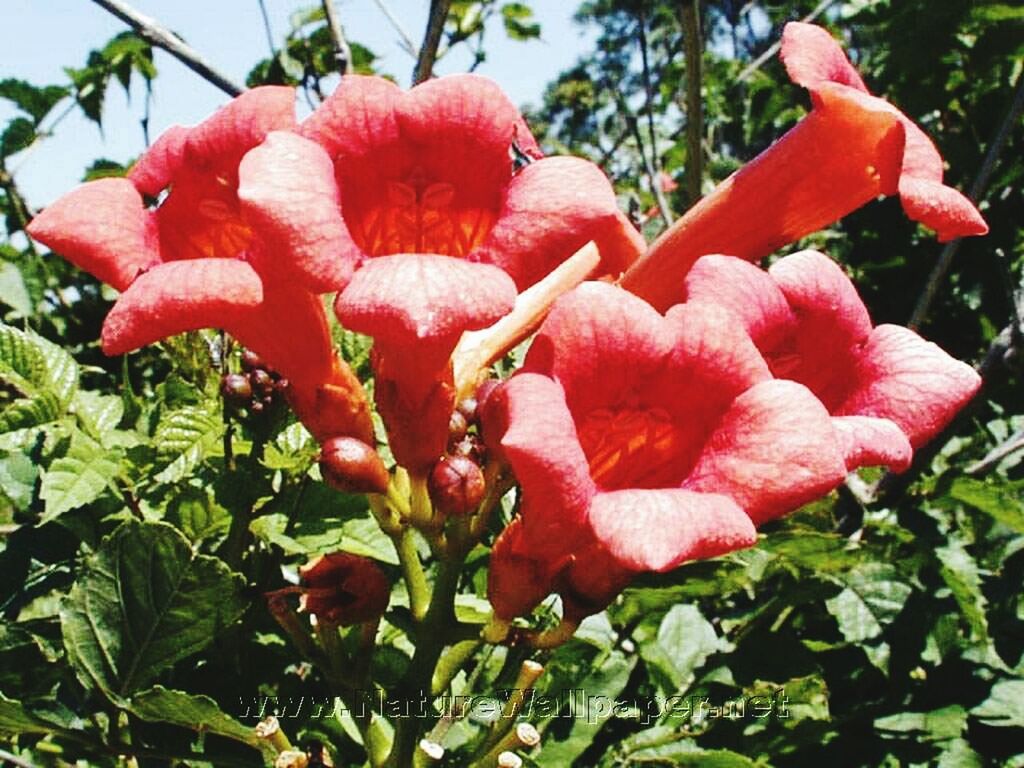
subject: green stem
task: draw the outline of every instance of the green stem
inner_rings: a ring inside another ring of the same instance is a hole
[[[454,602],[466,552],[460,551],[441,561],[430,605],[425,617],[416,632],[416,650],[407,672],[397,689],[398,695],[406,697],[413,704],[429,696],[432,678],[442,652],[449,641],[449,636],[455,624]],[[394,743],[387,764],[390,768],[403,768],[412,764],[419,737],[420,722],[415,718],[404,718],[397,722]]]
[[[398,555],[403,576],[409,596],[410,610],[414,619],[418,623],[424,620],[428,612],[430,601],[430,591],[417,549],[413,529],[406,528],[399,534],[392,537],[395,548]]]
[[[471,658],[483,642],[478,638],[459,642],[454,645],[441,657],[433,674],[431,688],[431,692],[435,697],[447,690],[453,680],[467,660]]]

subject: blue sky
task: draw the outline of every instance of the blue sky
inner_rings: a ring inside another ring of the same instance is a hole
[[[37,84],[67,83],[63,66],[82,66],[90,51],[127,27],[89,0],[0,0],[0,78],[15,77]],[[104,133],[76,111],[59,125],[54,135],[8,161],[20,187],[32,206],[43,206],[76,185],[85,169],[97,156],[125,162],[144,149],[140,120],[144,93],[139,87],[127,98],[118,85],[110,88],[104,110]],[[180,34],[221,71],[241,83],[254,62],[268,55],[268,46],[257,0],[132,0],[132,5]],[[476,70],[497,80],[516,103],[537,102],[545,84],[574,61],[583,44],[583,32],[570,21],[577,3],[560,0],[535,0],[531,5],[542,28],[542,40],[522,43],[507,40],[499,23],[487,30],[487,61]],[[150,117],[150,135],[154,138],[174,123],[191,124],[202,120],[228,98],[163,51],[156,52],[158,71]],[[398,45],[398,35],[373,0],[335,0],[348,37],[370,47],[380,56],[379,69],[395,76],[402,85],[408,85],[414,61]],[[416,42],[421,39],[429,4],[428,0],[384,0]],[[314,4],[315,0],[265,0],[275,38],[280,40],[288,29],[288,17],[294,10]],[[464,71],[469,61],[468,53],[458,50],[438,64],[437,73]],[[14,113],[5,102],[0,102],[0,126]]]

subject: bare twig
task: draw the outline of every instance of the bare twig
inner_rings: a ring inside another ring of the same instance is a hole
[[[774,43],[759,56],[740,72],[736,79],[737,83],[746,81],[769,60],[774,57],[781,47],[781,40]],[[822,0],[812,11],[801,19],[802,22],[808,22],[812,21],[825,12],[836,0]]]
[[[347,75],[352,69],[352,58],[351,49],[345,37],[333,0],[322,0],[322,4],[326,18],[334,50],[334,56],[337,69],[341,75]]]
[[[976,202],[983,196],[985,188],[997,164],[999,156],[1005,147],[1012,131],[1024,110],[1024,77],[1021,77],[1012,103],[989,146],[980,168],[967,194],[971,200]],[[933,269],[915,307],[908,324],[912,328],[918,327],[924,321],[962,240],[958,239],[947,243]]]
[[[995,466],[1003,459],[1017,451],[1024,449],[1024,429],[1015,433],[1008,439],[991,450],[985,457],[966,468],[965,474],[977,476],[984,473],[989,469]]]
[[[231,96],[236,96],[246,90],[216,70],[196,51],[184,42],[181,38],[152,19],[120,0],[91,0],[123,21],[135,30],[138,35],[152,44],[166,51],[209,82]]]
[[[400,47],[415,59],[419,58],[419,51],[412,38],[399,20],[390,9],[384,0],[374,0],[375,3],[398,34],[400,39]]]
[[[649,64],[648,45],[646,30],[646,15],[641,7],[638,14],[638,41],[641,55],[642,73],[645,92],[645,110],[650,143],[650,158],[644,157],[648,168],[652,191],[657,202],[660,214],[668,227],[675,221],[662,188],[660,166],[657,148],[657,138],[655,130],[653,114],[653,87]]]
[[[431,0],[430,12],[426,29],[413,74],[413,85],[423,82],[431,77],[438,50],[452,0]]]
[[[683,0],[681,11],[681,21],[683,32],[685,50],[686,82],[686,130],[687,148],[686,189],[690,205],[694,205],[701,196],[703,165],[702,143],[703,123],[701,90],[702,80],[701,64],[703,47],[701,33],[699,11],[699,0]]]
[[[269,16],[266,6],[265,0],[257,0],[260,11],[264,29],[271,57],[276,57],[277,52]]]

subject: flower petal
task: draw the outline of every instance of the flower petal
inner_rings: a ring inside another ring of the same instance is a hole
[[[551,569],[522,550],[523,517],[516,517],[496,539],[491,552],[488,573],[488,598],[497,616],[506,620],[526,615],[553,591]]]
[[[59,253],[77,266],[123,292],[141,272],[160,261],[157,230],[152,215],[144,209],[142,198],[127,179],[111,178],[89,182],[68,193],[35,216],[26,230],[31,236]]]
[[[667,571],[689,560],[713,557],[755,544],[757,537],[756,530],[748,517],[732,499],[721,495],[680,490],[639,490],[629,489],[597,494],[592,502],[589,519],[596,536],[624,567],[636,571]]]
[[[838,415],[861,415],[889,419],[898,425],[916,448],[935,436],[974,395],[981,385],[981,379],[971,367],[949,356],[935,344],[926,341],[908,329],[892,325],[882,325],[875,328],[859,356],[850,393],[834,412]]]
[[[783,294],[768,272],[744,260],[732,256],[710,255],[699,259],[684,279],[687,304],[714,304],[726,309],[738,319],[758,348],[769,350],[776,348],[793,329],[796,320]]]
[[[894,472],[902,472],[910,466],[913,452],[909,441],[901,429],[892,420],[862,416],[846,416],[844,417],[833,417],[832,421],[837,433],[848,471],[867,466],[885,466]]]
[[[252,311],[263,300],[263,287],[260,278],[250,265],[240,261],[216,259],[200,259],[159,264],[140,276],[119,298],[105,320],[102,333],[102,346],[106,355],[122,354],[179,333],[212,327],[244,326]]]
[[[209,167],[215,165],[236,166],[244,153],[261,142],[271,130],[292,130],[295,126],[295,89],[283,86],[263,86],[248,90],[218,110],[210,117],[190,129],[176,126],[160,137],[151,150],[142,156],[130,172],[129,177],[143,193],[154,196],[171,183],[176,173],[185,165]]]
[[[516,298],[515,286],[507,274],[495,267],[434,254],[401,254],[371,259],[362,266],[336,301],[335,309],[344,327],[369,335],[386,344],[405,346],[419,342],[451,341],[451,347],[463,331],[483,328],[511,310]]]
[[[257,264],[258,269],[267,269],[285,279],[294,276],[307,289],[315,293],[335,291],[344,287],[356,266],[346,245],[352,242],[340,213],[340,203],[331,160],[318,144],[291,133],[272,132],[263,143],[246,154],[239,167],[238,195],[246,220],[255,226],[270,242],[256,252],[261,256]]]
[[[605,283],[587,282],[559,298],[530,347],[522,369],[547,375],[561,382],[571,412],[580,417],[593,409],[607,406],[628,398],[628,394],[642,389],[645,382],[661,370],[673,340],[672,329],[652,307],[632,294]]]
[[[484,432],[489,446],[499,444],[501,453],[511,466],[523,490],[524,505],[524,533],[536,557],[557,552],[573,540],[584,521],[587,508],[595,490],[562,387],[548,377],[530,373],[520,373],[510,379],[488,397],[484,418]]]
[[[591,240],[596,242],[602,258],[600,273],[617,276],[638,258],[645,248],[643,238],[620,212],[610,182],[597,165],[577,157],[550,157],[528,164],[510,181],[496,224],[474,255],[478,260],[499,266],[512,275],[521,291],[541,279],[569,255]]]
[[[868,89],[857,71],[848,60],[843,49],[827,30],[814,24],[802,23],[788,23],[784,29],[781,44],[780,57],[790,78],[794,83],[810,89],[822,81],[829,81],[843,84],[867,93]]]
[[[868,90],[838,44],[825,29],[809,24],[793,22],[786,25],[783,34],[781,55],[792,81],[809,89],[813,94],[829,84],[852,88],[862,93],[865,104],[871,101],[890,110],[899,119],[905,134],[905,146],[899,183],[899,192],[904,209],[909,217],[936,231],[941,242],[965,236],[985,234],[989,229],[975,206],[959,192],[943,185],[943,161],[935,145],[915,123],[895,107],[884,100],[868,95]]]
[[[399,100],[397,110],[400,129],[406,139],[420,150],[417,158],[430,178],[458,181],[460,186],[468,187],[470,197],[491,197],[508,182],[511,175],[510,151],[513,140],[527,153],[539,152],[536,143],[518,110],[497,84],[488,78],[472,74],[455,74],[429,80],[413,88]]]
[[[689,490],[728,495],[741,507],[756,525],[783,515],[835,488],[846,476],[846,467],[836,433],[825,408],[805,387],[790,381],[775,380],[759,384],[737,398],[707,443],[684,487]]]
[[[724,253],[753,261],[833,222],[880,195],[896,193],[904,145],[904,130],[889,106],[846,86],[823,84],[814,94],[814,110],[775,144],[715,188],[654,242],[647,254],[626,273],[621,284],[663,310],[682,299],[682,279],[699,256]]]

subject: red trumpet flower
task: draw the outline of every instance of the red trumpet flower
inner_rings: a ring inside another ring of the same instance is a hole
[[[267,86],[245,93],[194,128],[171,128],[139,161],[126,179],[107,179],[87,183],[46,208],[28,227],[31,235],[122,292],[103,325],[102,344],[107,355],[120,354],[184,331],[213,327],[225,329],[290,381],[289,397],[300,416],[319,439],[346,433],[372,445],[373,433],[368,406],[358,381],[333,353],[326,316],[317,293],[340,288],[350,276],[338,255],[342,235],[332,166],[319,145],[288,132],[295,127],[293,89]],[[148,206],[146,198],[157,200],[155,207]]]
[[[490,594],[497,615],[506,619],[529,610],[550,591],[560,592],[570,613],[580,616],[602,608],[636,572],[668,570],[689,559],[711,557],[755,542],[755,525],[780,516],[834,488],[847,474],[843,443],[824,407],[804,385],[776,380],[735,316],[710,304],[678,305],[664,317],[642,300],[620,289],[591,282],[559,299],[526,357],[523,371],[498,388],[484,404],[484,429],[488,445],[510,463],[523,490],[522,518],[502,534],[492,556]]]
[[[619,275],[643,249],[643,242],[617,208],[611,185],[596,166],[577,157],[543,158],[520,113],[493,82],[474,75],[457,75],[430,80],[406,93],[387,80],[374,77],[346,76],[334,94],[303,124],[301,132],[323,145],[334,162],[344,226],[342,254],[358,271],[334,306],[343,325],[375,337],[376,397],[399,463],[423,469],[442,456],[454,397],[450,356],[462,333],[489,325],[512,308],[517,292],[535,283],[587,242],[594,239],[602,254],[601,274]],[[513,155],[533,160],[517,171]]]
[[[851,281],[837,264],[821,253],[805,251],[782,258],[766,271],[730,256],[703,256],[684,279],[688,304],[716,304],[731,311],[763,354],[774,376],[797,381],[807,386],[836,418],[834,422],[852,444],[847,450],[849,467],[883,463],[898,472],[909,466],[911,451],[936,435],[977,391],[982,381],[974,370],[906,328],[893,325],[874,326]]]
[[[987,225],[971,202],[955,190],[942,184],[943,162],[933,143],[913,122],[885,100],[871,95],[835,40],[821,27],[795,22],[785,26],[781,55],[791,79],[811,92],[813,111],[775,144],[719,185],[714,191],[692,208],[653,244],[647,255],[624,276],[622,285],[663,310],[682,299],[681,283],[665,275],[681,278],[699,257],[717,252],[754,261],[833,222],[880,195],[899,194],[907,216],[936,231],[941,241],[987,233]]]

